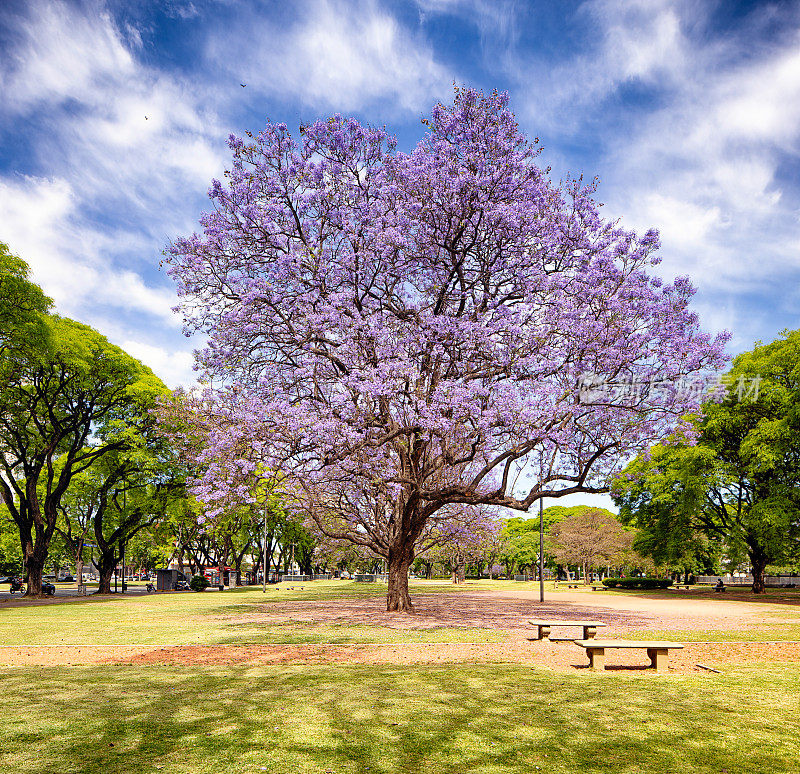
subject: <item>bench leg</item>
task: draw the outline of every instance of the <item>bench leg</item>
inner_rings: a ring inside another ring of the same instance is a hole
[[[596,637],[597,628],[593,626],[583,626],[583,639],[591,639]]]
[[[605,671],[605,653],[604,648],[588,648],[587,651],[590,661],[589,668],[595,671]]]
[[[656,649],[648,648],[647,653],[650,659],[651,665],[658,673],[666,673],[668,670],[668,661],[669,651],[666,649]]]
[[[551,627],[549,626],[538,625],[538,639],[549,639],[551,632]]]

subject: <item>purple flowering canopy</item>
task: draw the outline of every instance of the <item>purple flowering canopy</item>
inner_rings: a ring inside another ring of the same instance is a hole
[[[593,186],[571,179],[557,186],[537,163],[539,148],[519,131],[506,96],[456,88],[454,104],[435,106],[424,137],[411,154],[400,153],[386,132],[337,115],[304,128],[295,140],[283,124],[269,124],[259,135],[228,140],[234,158],[227,182],[214,181],[210,190],[213,210],[201,217],[202,232],[176,241],[169,249],[170,272],[178,283],[187,329],[208,334],[208,346],[197,355],[225,419],[209,440],[202,491],[220,496],[257,463],[281,470],[326,534],[368,544],[389,560],[389,610],[411,610],[406,579],[416,542],[431,520],[460,505],[500,506],[525,511],[540,498],[607,490],[611,476],[627,458],[681,426],[681,417],[698,409],[701,394],[683,388],[691,376],[723,366],[725,333],[713,339],[701,331],[688,303],[694,291],[686,277],[665,285],[647,272],[658,260],[656,231],[639,237],[600,217]],[[597,384],[645,385],[645,389],[597,390]],[[588,377],[594,389],[581,391]]]

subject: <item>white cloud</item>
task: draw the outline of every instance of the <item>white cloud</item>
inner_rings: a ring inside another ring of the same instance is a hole
[[[41,179],[28,177],[12,182],[0,180],[0,211],[3,215],[2,240],[31,265],[34,280],[53,298],[59,313],[90,323],[96,306],[109,305],[122,310],[144,313],[173,328],[180,324],[170,309],[175,302],[175,294],[168,287],[154,288],[146,285],[141,276],[129,270],[116,270],[102,258],[117,245],[121,234],[106,235],[80,224],[77,214],[77,200],[69,183],[62,179]],[[135,236],[129,236],[129,243],[133,245],[137,241]]]
[[[236,71],[251,89],[296,100],[314,107],[345,111],[358,110],[376,102],[387,103],[402,110],[413,111],[427,108],[432,100],[448,89],[453,79],[447,70],[436,61],[431,45],[413,34],[371,0],[347,3],[334,0],[310,0],[299,5],[299,20],[285,28],[262,18],[249,20],[211,45],[210,53],[219,63],[230,67],[230,41],[236,39],[237,48],[243,53],[235,61]]]
[[[55,299],[58,312],[88,323],[117,340],[132,339],[135,328],[176,333],[181,321],[171,311],[177,299],[170,281],[155,271],[164,244],[176,233],[192,227],[210,179],[223,171],[225,132],[214,113],[203,106],[208,94],[201,88],[140,63],[132,53],[142,48],[141,35],[132,26],[120,31],[99,2],[87,8],[41,0],[30,4],[28,17],[16,17],[15,45],[0,62],[0,84],[4,97],[3,110],[7,118],[36,119],[37,131],[31,138],[33,165],[43,171],[38,175],[0,177],[0,238],[32,265],[35,280]]]
[[[130,52],[125,46],[106,12],[97,7],[95,14],[84,14],[66,3],[40,2],[30,2],[28,18],[19,20],[17,32],[24,41],[22,45],[6,54],[5,65],[0,71],[0,84],[4,95],[5,109],[19,112],[45,102],[50,103],[70,99],[86,104],[94,102],[107,80],[115,81],[135,75],[136,67]]]
[[[152,369],[165,383],[169,388],[173,389],[179,386],[190,386],[196,381],[196,376],[193,370],[193,356],[190,350],[170,350],[164,347],[142,342],[138,340],[129,339],[123,341],[120,345],[124,350]]]

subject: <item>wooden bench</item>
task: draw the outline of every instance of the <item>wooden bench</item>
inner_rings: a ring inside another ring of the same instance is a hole
[[[530,619],[527,623],[538,628],[538,640],[549,639],[552,627],[557,626],[566,626],[581,627],[583,631],[583,640],[590,640],[596,636],[597,628],[608,626],[606,623],[597,621],[544,620],[536,619]]]
[[[685,646],[680,643],[665,641],[600,640],[591,638],[587,638],[580,640],[576,640],[575,644],[585,649],[590,661],[590,668],[597,671],[603,671],[605,667],[605,651],[612,648],[623,649],[646,649],[652,667],[658,672],[666,672],[668,668],[668,661],[669,651],[673,649],[681,649]]]
[[[688,590],[691,588],[691,584],[675,584],[670,587],[667,588],[672,588],[678,590]]]
[[[580,588],[586,584],[576,582],[572,582],[556,581],[553,588],[558,588],[562,585],[566,585],[568,589],[575,589]]]

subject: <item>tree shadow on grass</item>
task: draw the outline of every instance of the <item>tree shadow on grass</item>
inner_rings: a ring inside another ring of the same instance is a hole
[[[784,743],[793,718],[788,697],[799,688],[797,676],[755,686],[746,678],[654,680],[634,675],[551,675],[520,667],[276,667],[252,669],[230,668],[103,667],[88,669],[17,670],[4,677],[3,718],[19,721],[0,730],[0,769],[24,774],[121,774],[156,771],[172,774],[206,771],[253,773],[264,768],[272,774],[325,771],[342,774],[529,772],[537,766],[552,772],[622,772],[789,771],[794,764],[797,742]],[[754,718],[743,698],[765,702],[766,718]],[[24,715],[13,713],[20,695],[25,697]]]

